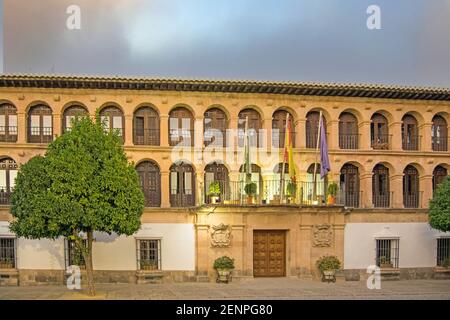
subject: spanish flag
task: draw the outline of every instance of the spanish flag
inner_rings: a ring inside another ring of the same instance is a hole
[[[296,181],[295,165],[293,157],[293,138],[292,125],[290,120],[289,113],[287,113],[286,120],[285,144],[284,149],[284,162],[288,164],[289,172],[289,174],[291,181],[295,183]]]

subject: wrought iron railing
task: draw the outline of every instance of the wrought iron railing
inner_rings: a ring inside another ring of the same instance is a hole
[[[411,193],[404,193],[403,196],[403,204],[405,208],[421,208],[422,198],[422,191],[417,191],[419,192]]]
[[[371,137],[371,146],[373,149],[380,150],[387,150],[391,149],[391,141],[392,136],[389,134],[378,134]]]
[[[0,142],[16,142],[17,140],[18,131],[18,127],[16,126],[0,126]]]
[[[136,145],[140,145],[159,146],[160,144],[160,130],[158,129],[134,129],[133,132],[133,136],[134,144]]]
[[[443,152],[448,151],[448,142],[449,138],[446,136],[442,137],[432,137],[432,147],[433,151],[438,151]]]
[[[391,208],[392,206],[392,199],[394,199],[394,192],[392,191],[393,192],[389,192],[381,193],[373,192],[372,197],[372,202],[374,207],[377,208]]]
[[[339,136],[339,145],[340,149],[358,149],[359,147],[359,134],[344,134],[340,133]]]
[[[169,145],[172,146],[183,146],[190,147],[194,146],[194,130],[180,129],[171,129],[169,133]]]
[[[5,187],[0,186],[0,205],[9,205],[11,200],[12,192]]]
[[[420,146],[421,136],[417,135],[411,135],[403,136],[402,139],[402,149],[405,150],[409,150],[411,151],[420,149]]]
[[[28,142],[33,143],[48,143],[52,141],[53,141],[53,128],[51,127],[29,127],[28,130]]]

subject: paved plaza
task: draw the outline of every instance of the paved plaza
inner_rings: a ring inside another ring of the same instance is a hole
[[[334,284],[288,278],[271,278],[269,279],[259,279],[243,282],[236,282],[228,284],[204,283],[148,284],[144,285],[122,284],[100,284],[96,285],[97,295],[96,299],[105,299],[109,300],[122,299],[155,300],[164,299],[177,300],[181,299],[185,300],[255,299],[267,300],[272,299],[379,299],[431,299],[450,300],[450,280],[419,280],[397,281],[384,281],[380,290],[367,290],[365,281],[353,282],[338,281]],[[85,291],[70,291],[64,286],[37,286],[35,287],[0,287],[0,300],[10,299],[45,300],[57,300],[92,299],[85,295]]]

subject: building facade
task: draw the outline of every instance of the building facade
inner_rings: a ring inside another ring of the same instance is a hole
[[[234,279],[250,279],[254,277],[317,277],[316,260],[323,255],[336,255],[343,263],[342,276],[349,280],[363,279],[370,265],[378,265],[386,276],[397,278],[442,277],[448,274],[445,268],[450,258],[450,235],[433,230],[428,225],[428,204],[438,186],[447,176],[450,164],[448,125],[450,118],[450,89],[437,89],[358,85],[340,85],[221,81],[172,80],[42,76],[0,76],[0,284],[28,285],[44,283],[64,283],[67,266],[83,264],[70,242],[65,239],[55,241],[18,239],[7,228],[11,219],[9,201],[19,167],[35,155],[45,153],[47,144],[70,128],[72,118],[81,115],[95,116],[98,110],[107,130],[116,131],[122,138],[125,151],[139,174],[146,204],[141,230],[131,237],[96,234],[93,250],[94,266],[97,282],[214,281],[213,261],[226,254],[235,259]],[[289,203],[280,200],[289,179],[287,166],[283,164],[287,113],[293,128],[293,147],[297,176],[296,189],[289,194]],[[317,141],[320,113],[325,124],[331,170],[326,178],[321,180]],[[256,194],[252,197],[247,196],[243,177],[244,139],[248,134],[250,143],[251,179],[256,185]],[[339,186],[335,204],[328,203],[328,186],[334,182]],[[219,193],[211,192],[211,185],[218,185]],[[286,184],[280,184],[284,167]]]

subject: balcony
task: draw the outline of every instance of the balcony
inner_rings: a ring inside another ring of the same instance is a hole
[[[339,134],[339,145],[340,149],[358,149],[359,147],[359,134]]]
[[[404,150],[411,151],[415,151],[420,149],[420,143],[421,137],[418,135],[410,135],[408,136],[404,136],[402,140],[402,149]]]
[[[171,129],[169,135],[169,145],[172,146],[190,147],[194,146],[194,130],[180,129]]]
[[[0,185],[0,205],[9,205],[10,203],[12,192],[7,190],[7,188],[5,187],[1,187]]]
[[[432,147],[433,151],[444,152],[448,151],[448,137],[444,136],[445,137],[432,137]]]
[[[391,140],[392,136],[388,134],[378,134],[376,135],[371,137],[371,147],[375,150],[387,150],[391,149]]]
[[[404,193],[403,198],[403,203],[405,208],[421,208],[421,205],[422,191],[418,191],[420,192],[410,193]]]
[[[391,208],[392,206],[392,199],[394,199],[394,191],[390,192],[378,193],[374,192],[372,196],[372,200],[374,208]]]
[[[28,142],[31,143],[49,143],[53,141],[53,128],[51,127],[30,127],[32,128],[28,128]]]
[[[16,126],[10,126],[4,127],[6,126],[0,126],[0,142],[15,142],[17,141],[18,127]]]
[[[135,145],[159,146],[160,144],[160,130],[158,129],[134,129],[133,132],[133,140]]]

